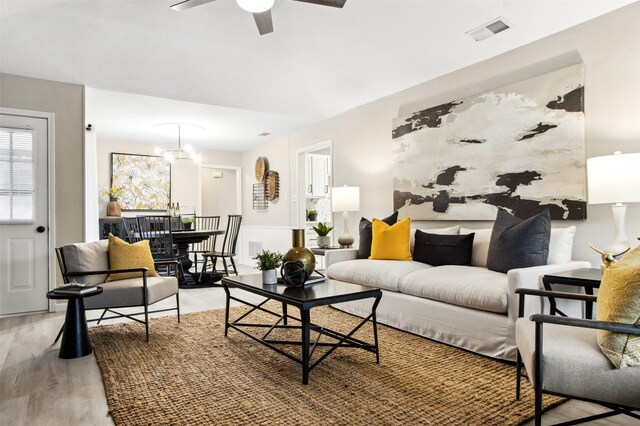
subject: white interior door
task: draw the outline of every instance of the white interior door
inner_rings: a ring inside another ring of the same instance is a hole
[[[48,221],[48,119],[0,113],[0,310],[1,315],[47,310],[48,304],[45,294],[49,288],[49,268],[50,263],[48,245],[49,226]]]

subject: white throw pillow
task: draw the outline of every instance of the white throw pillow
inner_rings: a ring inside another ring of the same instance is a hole
[[[422,229],[418,229],[421,231],[427,233],[443,235],[458,235],[460,230],[460,225],[454,225],[456,226],[442,228]],[[411,228],[410,241],[410,250],[412,254],[413,252],[415,241],[415,234],[416,230]]]
[[[576,226],[570,226],[566,228],[559,228],[551,229],[551,233],[549,245],[549,251],[547,263],[550,264],[563,264],[571,261],[572,257],[572,246],[576,230]]]
[[[473,266],[486,267],[492,228],[486,229],[471,229],[462,227],[460,230],[460,235],[475,233],[472,249],[471,265]]]

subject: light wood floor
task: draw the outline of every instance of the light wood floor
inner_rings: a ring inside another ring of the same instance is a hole
[[[94,355],[72,360],[63,360],[58,358],[59,343],[54,345],[53,341],[64,319],[64,313],[45,313],[33,315],[0,319],[0,425],[14,426],[23,425],[114,425],[109,415],[102,380]],[[184,290],[180,293],[182,313],[219,308],[224,307],[224,291],[220,288]],[[543,423],[548,424],[574,419],[586,415],[605,411],[595,405],[577,401],[570,401],[545,414]],[[628,417],[618,416],[592,423],[594,425],[631,425],[640,423]],[[164,307],[172,307],[173,300],[161,302]],[[241,271],[253,273],[249,268],[242,267]],[[151,338],[153,338],[153,325],[151,325]]]

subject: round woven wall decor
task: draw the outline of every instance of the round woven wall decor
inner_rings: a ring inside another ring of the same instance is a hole
[[[275,200],[279,195],[279,175],[277,171],[269,170],[266,174],[266,191],[265,197],[270,201]]]
[[[256,160],[255,169],[255,176],[257,181],[259,182],[263,182],[266,176],[266,174],[269,168],[268,165],[268,161],[266,157],[260,157]]]

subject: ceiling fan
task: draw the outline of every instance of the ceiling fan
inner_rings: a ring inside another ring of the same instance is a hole
[[[271,9],[275,0],[235,0],[241,8],[252,13],[260,35],[267,34],[273,32],[273,24],[271,14]],[[215,1],[216,0],[184,0],[171,6],[172,10],[180,11],[188,9]],[[297,1],[332,7],[342,8],[347,0],[293,0]]]

